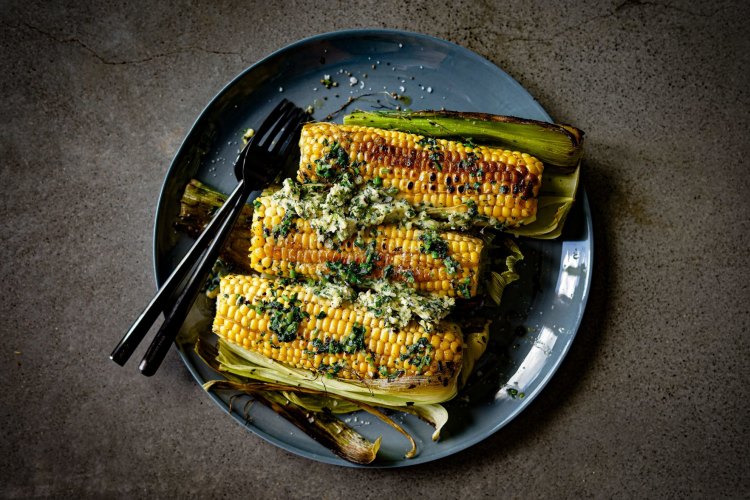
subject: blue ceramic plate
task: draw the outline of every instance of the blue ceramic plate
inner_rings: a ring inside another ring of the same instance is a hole
[[[350,108],[373,109],[406,104],[389,96],[393,92],[408,97],[410,109],[445,109],[494,113],[551,121],[547,113],[519,84],[492,63],[460,46],[421,34],[382,30],[359,30],[325,34],[302,40],[278,51],[249,68],[227,85],[203,111],[179,150],[166,177],[157,209],[154,250],[156,280],[160,285],[193,240],[174,232],[181,192],[192,176],[226,193],[235,186],[232,168],[244,129],[257,126],[282,97],[304,106],[313,105],[315,118],[322,120],[345,104],[350,97],[357,99]],[[561,363],[573,340],[583,315],[591,279],[593,248],[591,217],[585,193],[581,190],[575,210],[569,217],[563,237],[554,241],[518,240],[526,257],[520,266],[521,281],[514,283],[504,296],[502,317],[497,320],[486,358],[478,367],[477,376],[463,396],[447,404],[451,417],[439,443],[431,442],[431,427],[410,416],[396,417],[416,439],[420,453],[413,459],[402,458],[409,444],[386,425],[363,413],[344,417],[368,439],[383,435],[381,450],[373,466],[398,467],[432,461],[456,453],[486,438],[518,415],[539,393]],[[276,414],[261,405],[251,405],[248,422],[240,408],[230,412],[227,396],[210,394],[216,403],[250,431],[290,452],[331,464],[351,465],[312,440]],[[201,300],[194,307],[184,327],[187,331],[210,332],[211,307]],[[216,377],[189,349],[180,354],[198,383]],[[339,85],[326,88],[321,82],[326,76]],[[332,119],[341,121],[342,113]]]

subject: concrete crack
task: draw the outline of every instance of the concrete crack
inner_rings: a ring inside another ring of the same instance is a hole
[[[687,15],[704,18],[712,17],[718,11],[713,11],[711,14],[705,15],[685,9],[669,4],[663,4],[656,2],[645,0],[624,0],[621,4],[617,5],[613,10],[592,16],[583,20],[575,26],[568,27],[549,33],[549,35],[541,37],[533,37],[509,34],[494,30],[488,30],[491,34],[500,39],[505,43],[510,44],[518,42],[522,42],[536,43],[544,45],[552,45],[557,38],[564,35],[574,29],[600,20],[616,17],[623,11],[631,7],[646,7],[663,8],[667,10],[673,10]],[[459,27],[455,30],[459,32],[472,32],[473,27]]]
[[[78,38],[74,37],[70,37],[62,38],[33,25],[23,22],[18,25],[14,25],[3,22],[4,25],[12,29],[20,30],[22,26],[49,39],[61,44],[72,44],[77,45],[103,64],[108,65],[117,65],[140,64],[149,62],[158,59],[193,52],[201,52],[209,54],[238,56],[243,63],[245,61],[241,53],[230,51],[223,51],[196,46],[189,46],[170,51],[153,54],[140,58],[135,59],[115,60],[107,58],[103,56],[90,46]]]

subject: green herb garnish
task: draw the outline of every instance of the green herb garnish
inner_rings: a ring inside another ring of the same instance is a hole
[[[418,237],[422,243],[420,250],[422,253],[430,255],[434,258],[445,259],[448,255],[448,244],[434,231],[425,231]]]

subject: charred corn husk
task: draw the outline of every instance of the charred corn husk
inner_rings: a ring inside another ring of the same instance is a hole
[[[286,210],[271,196],[262,196],[256,200],[253,217],[249,267],[258,272],[287,277],[303,276],[314,277],[330,275],[343,269],[353,279],[369,280],[383,278],[402,283],[421,291],[465,298],[473,297],[477,292],[479,271],[484,245],[482,239],[454,232],[440,233],[400,227],[396,225],[382,225],[362,230],[363,236],[355,236],[347,240],[336,249],[326,247],[308,222],[300,218],[288,221],[284,230],[279,230],[285,222]]]
[[[473,141],[525,151],[536,156],[547,165],[552,165],[569,171],[575,169],[583,154],[584,132],[570,125],[550,123],[516,117],[470,112],[442,111],[363,111],[357,110],[344,117],[344,123],[348,125],[357,125],[406,131],[432,137],[459,140],[470,137]]]
[[[459,326],[449,322],[442,322],[430,333],[413,322],[398,332],[388,327],[383,319],[376,318],[363,307],[355,303],[332,308],[328,299],[315,295],[312,289],[304,285],[286,284],[256,276],[230,275],[222,278],[213,327],[214,332],[230,342],[290,367],[308,370],[338,379],[390,383],[403,379],[412,384],[445,387],[454,383],[461,367],[463,341]]]
[[[297,179],[303,182],[334,182],[337,175],[347,171],[376,182],[386,188],[393,187],[398,189],[397,197],[405,199],[415,206],[453,209],[460,212],[472,212],[496,225],[515,227],[533,222],[536,214],[538,196],[544,168],[541,162],[529,154],[482,146],[478,146],[442,139],[432,139],[420,135],[353,125],[340,125],[325,122],[304,125],[300,141],[301,159]]]
[[[186,186],[180,201],[180,213],[175,223],[175,227],[186,232],[193,237],[198,237],[215,213],[221,208],[227,197],[223,194],[202,183],[196,179],[192,179]],[[249,228],[251,223],[253,208],[247,204],[240,215],[233,231],[229,234],[228,239],[221,252],[221,258],[244,271],[250,270],[247,254],[251,239]]]

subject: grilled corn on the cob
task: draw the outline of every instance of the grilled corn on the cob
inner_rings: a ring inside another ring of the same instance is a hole
[[[298,218],[292,221],[284,235],[278,231],[285,219],[286,210],[271,196],[264,196],[256,200],[253,217],[250,253],[250,267],[258,272],[287,277],[299,275],[310,277],[323,276],[344,268],[351,279],[376,279],[385,277],[422,291],[467,298],[477,294],[479,269],[484,245],[481,239],[454,232],[439,233],[403,228],[396,225],[381,225],[363,231],[367,236],[350,238],[337,249],[327,248],[307,221]]]
[[[296,284],[286,285],[257,276],[229,275],[221,280],[213,331],[230,342],[292,367],[310,370],[340,379],[393,381],[404,377],[417,384],[444,386],[454,384],[461,365],[463,341],[459,326],[449,322],[442,322],[431,333],[413,323],[398,331],[388,327],[383,319],[377,318],[355,303],[332,309],[328,300],[318,296],[308,287]]]
[[[544,167],[541,162],[528,154],[440,139],[433,139],[403,132],[351,125],[340,125],[324,122],[307,124],[303,127],[300,140],[301,159],[297,179],[303,182],[334,182],[337,176],[344,172],[352,172],[368,180],[375,180],[385,188],[394,187],[399,190],[398,196],[417,206],[448,208],[463,212],[476,210],[477,215],[498,225],[516,227],[533,221],[537,210],[537,201]]]

